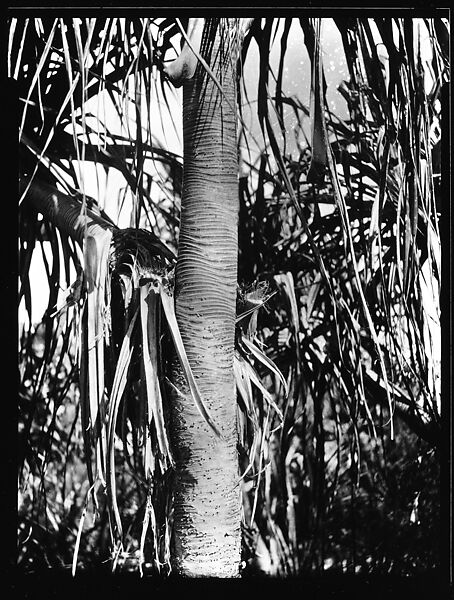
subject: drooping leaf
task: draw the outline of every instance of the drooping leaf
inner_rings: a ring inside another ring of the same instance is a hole
[[[181,336],[176,318],[173,302],[173,296],[168,293],[163,287],[160,287],[160,295],[162,304],[175,346],[176,351],[193,400],[202,417],[212,430],[216,436],[222,439],[222,435],[220,431],[210,415],[202,399],[192,372],[186,353]]]

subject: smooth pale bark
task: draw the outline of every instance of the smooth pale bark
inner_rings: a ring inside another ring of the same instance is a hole
[[[223,42],[218,30],[213,47],[208,48],[202,43],[201,53],[222,87],[223,94],[199,63],[194,78],[183,84],[184,173],[175,295],[177,318],[189,360],[203,399],[225,439],[216,438],[195,407],[180,372],[175,368],[173,381],[186,396],[174,395],[172,405],[172,435],[177,468],[174,504],[173,543],[172,561],[175,572],[189,577],[235,577],[239,575],[240,551],[240,497],[237,450],[235,387],[233,369],[237,268],[238,166],[235,104],[235,59],[229,46],[227,30]],[[206,24],[213,27],[213,19]]]

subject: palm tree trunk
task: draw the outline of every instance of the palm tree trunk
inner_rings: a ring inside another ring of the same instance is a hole
[[[176,315],[189,360],[202,396],[225,439],[216,438],[193,405],[180,373],[174,371],[174,382],[186,395],[173,397],[172,434],[177,468],[176,486],[174,499],[173,568],[177,573],[191,577],[234,577],[239,575],[240,549],[240,496],[238,476],[235,387],[233,369],[237,269],[238,171],[236,125],[235,61],[228,42],[234,26],[232,22],[209,19],[200,51],[221,86],[222,92],[200,63],[193,78],[183,84],[184,172],[180,231],[175,291]]]

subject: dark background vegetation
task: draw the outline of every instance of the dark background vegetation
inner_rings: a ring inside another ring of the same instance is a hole
[[[272,411],[259,388],[254,388],[257,430],[245,419],[244,445],[239,448],[242,471],[248,467],[250,444],[262,434],[267,445],[252,456],[252,468],[244,478],[243,578],[272,575],[306,577],[308,587],[323,594],[323,584],[310,579],[323,573],[325,582],[342,573],[346,594],[351,576],[356,575],[368,594],[386,593],[388,583],[372,591],[367,577],[385,577],[399,585],[400,577],[415,576],[414,593],[421,575],[438,585],[445,526],[440,520],[441,421],[435,405],[426,402],[422,414],[414,408],[429,376],[423,350],[415,344],[412,368],[402,370],[394,334],[400,319],[390,316],[396,306],[407,303],[405,331],[422,328],[418,305],[421,300],[417,274],[427,255],[428,222],[420,218],[410,250],[404,226],[396,243],[394,223],[414,216],[413,207],[400,205],[394,186],[399,156],[407,162],[404,185],[426,175],[410,151],[411,137],[428,104],[434,119],[439,89],[428,98],[418,85],[422,66],[409,58],[410,48],[405,44],[406,61],[397,61],[385,18],[380,29],[390,57],[391,82],[387,88],[378,76],[378,59],[366,41],[370,31],[367,19],[337,19],[350,76],[343,89],[349,112],[343,120],[330,114],[327,126],[336,163],[342,166],[348,219],[346,223],[328,172],[317,184],[308,182],[313,143],[304,136],[310,109],[293,96],[286,96],[279,74],[272,98],[281,116],[292,110],[300,137],[298,149],[275,155],[275,145],[291,133],[270,120],[269,107],[259,102],[257,118],[264,136],[264,147],[239,183],[240,204],[239,297],[262,302],[253,322],[260,343],[289,383],[288,398],[276,378],[257,361],[255,367],[284,417]],[[19,434],[18,573],[46,577],[44,573],[70,571],[81,516],[88,488],[80,413],[77,365],[72,344],[70,316],[63,315],[60,333],[50,315],[57,297],[53,288],[42,324],[32,323],[20,330],[18,417]],[[117,447],[117,483],[128,553],[118,559],[117,572],[124,575],[137,570],[136,553],[144,516],[146,492],[133,460]],[[97,516],[90,504],[79,546],[79,592],[84,593],[84,576],[111,572],[111,552],[107,510],[101,501]],[[395,439],[391,439],[390,416],[384,387],[368,375],[368,369],[380,375],[379,358],[355,288],[350,251],[372,265],[361,274],[368,306],[373,310],[374,325],[391,341],[385,359],[387,373],[400,390],[393,419]],[[25,205],[20,213],[21,267],[27,299],[25,240],[56,243],[53,226],[41,224]],[[257,97],[268,98],[266,60],[274,25],[268,22],[250,31],[244,45],[256,43],[260,51]],[[378,151],[380,127],[390,126],[393,107],[411,96],[410,118],[395,122],[387,151],[399,150],[397,162],[385,161]],[[380,214],[382,265],[374,267],[369,232],[373,199],[380,188],[388,196]],[[408,251],[403,280],[416,291],[405,296],[403,289],[389,289],[390,297],[380,291],[396,263],[395,247]],[[441,84],[447,79],[447,41],[443,25],[430,26],[434,47],[434,69]],[[434,178],[432,224],[438,222],[442,204],[439,180],[442,159],[439,143],[430,147]],[[177,199],[181,191],[181,164],[169,154],[168,183]],[[302,39],[314,61],[314,33],[307,18],[301,20]],[[61,131],[49,149],[55,161],[67,155],[67,140]],[[24,54],[23,64],[33,65],[44,40],[36,38]],[[156,486],[156,516],[164,525],[168,509]],[[280,159],[286,167],[296,198],[292,198],[277,166]],[[364,51],[366,80],[355,69],[358,46]],[[32,164],[29,147],[21,146],[21,164],[26,171]],[[323,260],[332,289],[322,276],[314,244]],[[168,243],[176,244],[177,231],[171,214]],[[30,74],[19,77],[19,96],[28,87]],[[158,575],[150,557],[143,568],[146,575]],[[144,548],[149,558],[157,541],[151,535]],[[408,88],[402,83],[402,68],[410,72]],[[409,22],[402,21],[403,36],[410,36]],[[419,149],[422,155],[430,150],[426,140]],[[346,247],[346,233],[352,236],[352,247]],[[176,32],[169,25],[167,43]],[[44,180],[52,176],[39,167]],[[39,122],[39,111],[29,113]],[[368,117],[359,108],[367,104]],[[28,135],[33,139],[33,121]]]

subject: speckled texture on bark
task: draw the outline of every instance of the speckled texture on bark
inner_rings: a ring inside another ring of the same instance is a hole
[[[240,495],[237,451],[235,387],[233,369],[237,269],[238,172],[235,103],[235,63],[227,46],[223,50],[218,31],[213,47],[208,49],[202,45],[201,52],[222,86],[224,96],[199,64],[194,78],[184,84],[183,126],[184,130],[184,173],[181,222],[175,293],[177,318],[189,360],[202,396],[225,440],[217,439],[195,408],[180,372],[174,370],[174,383],[187,395],[187,399],[173,395],[172,431],[177,470],[174,504],[173,548],[173,568],[177,573],[191,577],[237,577],[239,572],[240,552]]]

